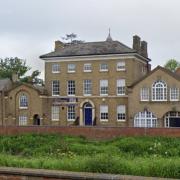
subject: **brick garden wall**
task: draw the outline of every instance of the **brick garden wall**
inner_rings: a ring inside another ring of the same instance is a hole
[[[82,136],[92,139],[111,139],[120,136],[161,136],[176,137],[180,137],[180,128],[144,128],[124,127],[90,127],[66,126],[65,127],[61,126],[28,126],[24,127],[14,126],[5,126],[7,127],[0,126],[0,135],[15,135],[29,133],[41,133],[39,134],[46,133],[56,133],[65,135],[69,135]]]

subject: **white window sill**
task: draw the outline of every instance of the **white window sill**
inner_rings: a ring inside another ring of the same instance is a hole
[[[52,96],[57,97],[61,96],[59,95],[61,94],[57,95],[53,95],[52,93]]]
[[[68,73],[75,73],[75,71],[68,71]]]
[[[100,70],[100,72],[108,72],[108,70]]]
[[[171,102],[178,102],[180,100],[178,99],[170,99]]]
[[[100,96],[108,96],[108,94],[100,94]]]
[[[51,73],[56,74],[60,73],[60,71],[59,71],[55,71]]]
[[[126,71],[126,69],[117,69],[117,71]]]
[[[51,121],[55,122],[59,121],[59,119],[51,119]]]
[[[85,70],[82,72],[92,72],[92,70]]]
[[[117,94],[117,96],[125,96],[127,94]]]
[[[167,102],[167,98],[166,100],[150,100],[153,102]]]
[[[74,97],[76,95],[74,94],[67,94],[68,97]]]
[[[126,120],[121,120],[117,119],[117,122],[126,122]]]
[[[141,102],[149,102],[149,100],[142,100],[141,98]]]
[[[92,96],[92,94],[84,94],[84,96]]]
[[[28,107],[19,107],[19,109],[28,109]]]
[[[76,120],[74,119],[67,119],[68,122],[74,122]]]
[[[108,119],[100,119],[101,122],[108,122]]]

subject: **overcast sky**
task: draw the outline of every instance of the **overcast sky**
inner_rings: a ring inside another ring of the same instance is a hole
[[[180,0],[0,0],[0,57],[18,57],[26,59],[28,65],[30,65],[34,70],[38,69],[43,71],[43,61],[39,59],[40,55],[47,53],[53,50],[54,46],[54,41],[59,39],[66,34],[72,32],[78,35],[79,39],[87,41],[102,41],[106,39],[109,26],[111,29],[111,34],[112,38],[132,47],[132,36],[136,34],[148,42],[148,50],[149,56],[152,60],[153,68],[158,65],[163,65],[169,59],[174,58],[180,61]]]

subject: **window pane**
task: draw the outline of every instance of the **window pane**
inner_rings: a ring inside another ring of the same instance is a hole
[[[52,106],[51,111],[51,116],[52,120],[59,120],[59,109],[60,111],[59,106]]]
[[[25,108],[29,107],[28,106],[28,100],[27,96],[23,94],[24,95],[20,95],[19,100],[19,107],[22,108],[24,107]]]
[[[100,95],[108,95],[108,80],[100,80]]]
[[[100,65],[100,71],[108,71],[108,64],[103,63],[101,64]]]
[[[179,88],[177,88],[173,87],[175,88],[170,88],[170,100],[173,101],[178,101],[179,99]]]
[[[100,119],[103,120],[108,120],[108,106],[106,105],[101,105],[100,108]]]
[[[23,126],[27,125],[27,116],[26,115],[22,115],[20,116],[19,117],[19,126]]]
[[[159,80],[155,82],[152,87],[152,100],[157,101],[166,101],[167,99],[167,86],[165,82],[160,80]]]
[[[117,70],[120,71],[124,71],[125,69],[125,62],[118,62],[117,65]]]
[[[125,79],[118,79],[117,82],[117,94],[120,95],[125,95]]]
[[[145,88],[141,88],[141,101],[149,101],[149,88],[143,87]]]
[[[91,95],[92,93],[92,84],[91,80],[84,80],[83,84],[84,88],[84,95]]]
[[[52,80],[52,95],[60,95],[60,90],[59,92],[60,87],[59,89],[60,84],[59,86],[59,81],[58,80],[54,80],[53,82]]]
[[[75,118],[75,106],[68,106],[67,109],[68,113],[67,111],[67,119],[71,121],[72,119],[74,122]]]
[[[75,72],[75,68],[76,68],[75,64],[68,64],[68,72]]]
[[[84,72],[91,72],[92,71],[92,67],[91,64],[84,64]]]
[[[58,64],[52,64],[52,72],[55,73],[60,72],[60,65]]]
[[[67,89],[68,93],[68,95],[75,95],[75,81],[73,80],[69,80],[71,81],[68,81]]]
[[[117,120],[123,120],[123,122],[126,118],[126,115],[125,110],[126,112],[125,105],[120,105],[118,106],[117,107]]]
[[[139,113],[135,115],[134,120],[134,127],[157,127],[157,119],[152,113],[152,112],[145,111],[143,112],[139,112]]]

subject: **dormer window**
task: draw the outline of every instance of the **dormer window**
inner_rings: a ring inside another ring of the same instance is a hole
[[[24,109],[28,108],[28,99],[27,95],[23,94],[21,96],[20,94],[19,101],[19,108]]]

